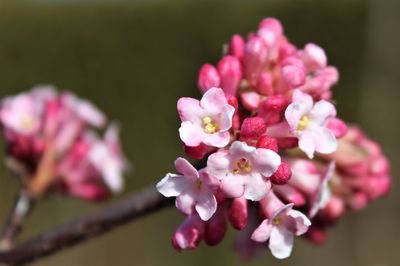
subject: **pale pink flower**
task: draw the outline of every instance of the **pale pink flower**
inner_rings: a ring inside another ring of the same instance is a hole
[[[285,115],[286,119],[291,131],[299,140],[299,148],[306,153],[309,158],[313,158],[315,150],[320,153],[327,154],[334,152],[337,148],[337,141],[335,135],[325,126],[328,119],[336,116],[336,109],[332,104],[324,100],[318,101],[315,105],[311,96],[302,92],[299,90],[295,90],[293,96],[293,102],[286,108]]]
[[[22,93],[14,97],[9,97],[4,99],[1,103],[0,118],[2,123],[5,127],[10,129],[17,133],[24,135],[31,135],[36,133],[40,129],[41,123],[41,118],[43,111],[43,107],[35,101],[35,98],[31,95],[27,93]]]
[[[274,201],[274,204],[275,211],[256,228],[251,237],[251,240],[262,243],[269,240],[269,247],[273,256],[279,259],[283,259],[290,256],[293,246],[294,236],[298,236],[306,233],[311,223],[309,219],[302,213],[293,209],[294,204],[293,203],[285,205],[281,204],[278,209]]]
[[[219,88],[211,88],[205,93],[200,101],[196,99],[185,97],[179,99],[177,106],[180,117],[182,121],[179,131],[181,140],[188,146],[194,147],[203,143],[209,146],[218,147],[224,147],[230,142],[230,133],[229,131],[232,126],[232,118],[235,111],[234,107],[229,105],[223,90]]]
[[[182,212],[187,215],[191,215],[197,212],[203,221],[209,220],[215,212],[217,207],[217,202],[214,193],[219,189],[219,181],[209,175],[204,171],[197,171],[186,159],[178,158],[175,162],[176,171],[181,174],[168,173],[157,185],[158,191],[166,197],[176,197],[176,207]]]
[[[107,129],[103,140],[98,140],[93,143],[90,148],[88,155],[89,160],[93,165],[96,170],[101,174],[105,182],[112,192],[120,192],[123,188],[123,173],[128,169],[129,165],[127,161],[124,157],[122,153],[120,148],[118,134],[119,136],[119,129],[116,124],[111,124]]]
[[[221,150],[209,156],[207,164],[207,170],[209,174],[221,180],[221,187],[224,193],[229,197],[237,198],[243,195],[248,200],[257,201],[264,197],[269,191],[271,187],[271,183],[268,178],[276,172],[281,162],[280,155],[271,150],[249,146],[244,142],[234,141],[229,150]]]

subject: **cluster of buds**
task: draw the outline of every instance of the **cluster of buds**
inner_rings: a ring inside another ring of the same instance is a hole
[[[336,117],[336,109],[331,100],[331,87],[338,81],[338,71],[328,64],[324,49],[314,44],[308,44],[302,49],[297,49],[285,36],[280,22],[272,18],[266,18],[260,24],[257,32],[249,34],[245,41],[240,35],[234,35],[225,54],[216,67],[206,63],[200,70],[198,84],[203,95],[201,100],[186,97],[178,99],[177,108],[182,123],[179,132],[187,155],[193,159],[207,161],[203,169],[197,169],[184,158],[178,158],[175,162],[177,174],[168,173],[157,185],[158,191],[166,197],[176,197],[176,208],[188,217],[174,234],[172,240],[173,246],[178,250],[196,248],[202,239],[209,245],[216,245],[223,239],[229,223],[237,230],[242,231],[236,245],[242,256],[249,257],[259,247],[267,244],[273,256],[280,259],[287,258],[291,254],[294,236],[304,236],[316,243],[324,241],[327,226],[338,220],[347,209],[361,209],[370,200],[375,199],[387,193],[390,188],[389,165],[378,145],[365,137],[358,129],[348,128],[345,122]]]
[[[123,187],[123,173],[127,170],[128,164],[123,155],[119,143],[119,130],[117,124],[110,124],[106,130],[103,138],[99,137],[95,130],[105,127],[106,121],[105,115],[90,102],[78,98],[70,92],[63,92],[59,93],[51,86],[38,86],[27,92],[3,99],[0,106],[0,120],[6,144],[6,160],[8,168],[19,177],[25,190],[34,198],[44,196],[51,192],[59,192],[89,200],[100,200],[106,198],[110,193],[120,191]]]

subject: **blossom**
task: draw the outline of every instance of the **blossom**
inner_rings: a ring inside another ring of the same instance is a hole
[[[307,232],[308,228],[311,224],[311,221],[302,213],[293,209],[294,204],[285,204],[287,205],[279,204],[279,207],[275,209],[267,219],[263,220],[261,224],[255,229],[251,237],[251,239],[257,242],[265,242],[269,239],[269,247],[272,253],[272,255],[279,259],[283,259],[290,256],[293,246],[294,236],[298,236]]]
[[[188,146],[194,147],[204,143],[207,145],[217,147],[224,147],[229,143],[230,137],[229,131],[232,126],[232,118],[235,110],[232,106],[228,104],[226,97],[222,89],[218,88],[211,88],[205,93],[200,101],[196,100],[196,99],[184,97],[179,99],[177,106],[180,117],[182,121],[179,131],[181,140]]]
[[[337,148],[337,143],[335,135],[325,126],[328,119],[336,116],[336,109],[332,104],[324,100],[321,100],[314,104],[313,100],[311,96],[302,92],[299,90],[295,90],[293,96],[293,101],[287,108],[285,112],[285,117],[292,133],[299,139],[299,148],[306,153],[309,158],[312,159],[315,151],[320,153],[327,154],[334,152]]]
[[[198,171],[185,159],[179,158],[175,160],[175,164],[176,170],[181,174],[175,174],[169,173],[157,184],[157,188],[160,193],[167,197],[176,197],[176,206],[179,210],[188,215],[194,214],[194,209],[204,221],[209,220],[215,212],[217,207],[217,202],[214,194],[219,186],[219,182],[204,171]]]
[[[243,195],[245,198],[253,201],[257,201],[264,197],[270,190],[271,184],[268,178],[276,172],[281,163],[280,155],[271,150],[249,146],[244,142],[234,141],[229,150],[221,150],[210,155],[207,162],[207,172],[211,175],[221,180],[221,190],[229,197],[237,198]]]

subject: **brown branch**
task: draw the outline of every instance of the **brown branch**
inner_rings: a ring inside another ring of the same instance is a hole
[[[122,225],[173,204],[174,200],[165,198],[156,190],[155,186],[151,186],[123,200],[76,220],[50,230],[28,240],[16,246],[9,251],[0,253],[0,263],[11,265],[22,265],[57,252],[65,248],[102,234]]]

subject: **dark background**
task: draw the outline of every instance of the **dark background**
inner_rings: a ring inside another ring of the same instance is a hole
[[[369,135],[380,142],[393,165],[394,183],[390,196],[371,203],[365,211],[349,214],[330,233],[330,238],[325,246],[316,247],[301,239],[296,240],[293,256],[283,261],[274,260],[267,249],[260,258],[246,265],[302,265],[307,266],[336,265],[391,266],[400,265],[400,215],[398,190],[400,118],[400,70],[399,1],[290,1],[286,0],[198,1],[155,0],[151,1],[4,1],[0,2],[0,97],[28,89],[37,84],[49,83],[74,92],[93,101],[112,118],[123,124],[122,140],[127,156],[134,165],[134,170],[126,179],[126,194],[157,181],[168,171],[173,171],[173,159],[183,155],[177,131],[179,123],[175,106],[179,96],[199,96],[196,86],[197,74],[202,63],[216,63],[222,52],[222,44],[228,42],[233,33],[245,34],[255,29],[262,17],[273,16],[281,20],[291,41],[301,47],[308,42],[314,42],[325,48],[330,62],[340,70],[340,83],[333,88],[340,116],[348,121],[362,125]],[[184,218],[173,208],[152,215],[116,230],[106,235],[36,263],[34,265],[94,265],[98,266],[115,265],[245,265],[232,251],[233,229],[221,245],[211,248],[203,245],[195,252],[176,253],[170,245],[170,236]],[[95,209],[98,205],[72,199],[54,196],[40,202],[27,223],[23,237],[27,237]],[[1,164],[0,219],[3,220],[17,190],[17,183]]]

